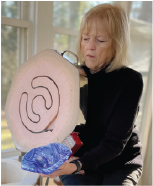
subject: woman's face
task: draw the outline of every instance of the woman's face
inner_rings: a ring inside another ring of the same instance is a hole
[[[86,66],[92,70],[97,71],[104,66],[110,63],[114,55],[114,51],[112,43],[112,40],[104,25],[104,21],[102,21],[99,19],[93,19],[90,23],[90,30],[85,29],[83,32],[81,42],[81,50],[82,50]]]

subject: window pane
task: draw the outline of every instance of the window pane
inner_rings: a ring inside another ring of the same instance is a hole
[[[54,49],[58,50],[61,53],[65,51],[65,50],[69,50],[74,53],[76,54],[76,49],[77,37],[68,35],[60,34],[55,34],[54,39]],[[63,57],[64,57],[70,61],[71,63],[75,63],[76,65],[77,60],[75,56],[67,52],[66,52]]]
[[[11,18],[20,19],[20,6],[21,2],[17,1],[1,1],[1,16],[7,17]]]
[[[132,19],[136,19],[143,20],[143,21],[152,23],[152,1],[132,1],[131,3],[130,18]]]
[[[66,35],[62,34],[55,34],[54,39],[54,49],[58,50],[60,53],[61,53],[66,50],[69,50],[75,53],[76,53],[76,49],[77,37],[73,36]]]
[[[68,50],[69,46],[68,45],[69,41],[68,43],[69,37],[68,35],[60,34],[55,34],[54,39],[54,49],[58,50],[59,52],[63,52],[64,50]]]
[[[18,67],[18,41],[20,28],[2,25],[1,28],[1,148],[2,150],[10,148],[14,148],[14,144],[12,140],[10,132],[7,126],[7,124],[5,116],[5,112],[4,110],[8,92],[10,88],[13,76],[14,76],[16,68]]]
[[[139,130],[141,130],[141,126],[143,111],[143,109],[145,101],[145,97],[147,85],[148,77],[150,66],[152,59],[152,26],[151,21],[152,21],[151,17],[152,13],[151,6],[152,8],[152,2],[139,1],[135,2],[131,2],[130,19],[130,26],[131,46],[131,51],[130,49],[132,63],[131,67],[136,70],[140,72],[142,74],[143,78],[144,85],[142,97],[140,103],[140,109],[136,123],[138,127]]]
[[[56,27],[60,27],[69,28],[75,30],[79,30],[80,24],[83,14],[91,8],[99,4],[106,3],[106,2],[109,3],[112,1],[54,1],[53,23],[54,26]]]

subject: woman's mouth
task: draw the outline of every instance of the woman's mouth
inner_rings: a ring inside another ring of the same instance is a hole
[[[92,58],[93,58],[95,57],[91,55],[87,55],[87,57]]]

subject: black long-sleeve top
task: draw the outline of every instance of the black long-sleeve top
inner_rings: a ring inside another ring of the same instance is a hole
[[[88,80],[88,84],[81,88],[81,99],[86,100],[82,109],[85,116],[86,121],[85,125],[76,126],[75,131],[79,132],[79,136],[84,145],[73,155],[78,157],[82,164],[82,170],[91,171],[103,172],[107,172],[115,169],[119,169],[128,166],[143,166],[142,155],[141,153],[142,145],[140,141],[138,131],[136,127],[136,117],[138,113],[139,109],[139,103],[142,93],[143,88],[143,84],[142,75],[138,72],[128,67],[123,67],[117,70],[107,73],[105,71],[108,65],[95,74],[91,74],[89,68],[85,66],[82,66],[85,71],[87,75]]]

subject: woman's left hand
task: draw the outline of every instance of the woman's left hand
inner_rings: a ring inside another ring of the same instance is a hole
[[[52,173],[48,175],[40,173],[39,173],[42,177],[46,177],[55,178],[61,175],[70,174],[72,174],[75,170],[76,172],[77,168],[75,164],[71,163],[68,162],[71,160],[66,160],[57,170]],[[82,172],[83,174],[83,171]]]

